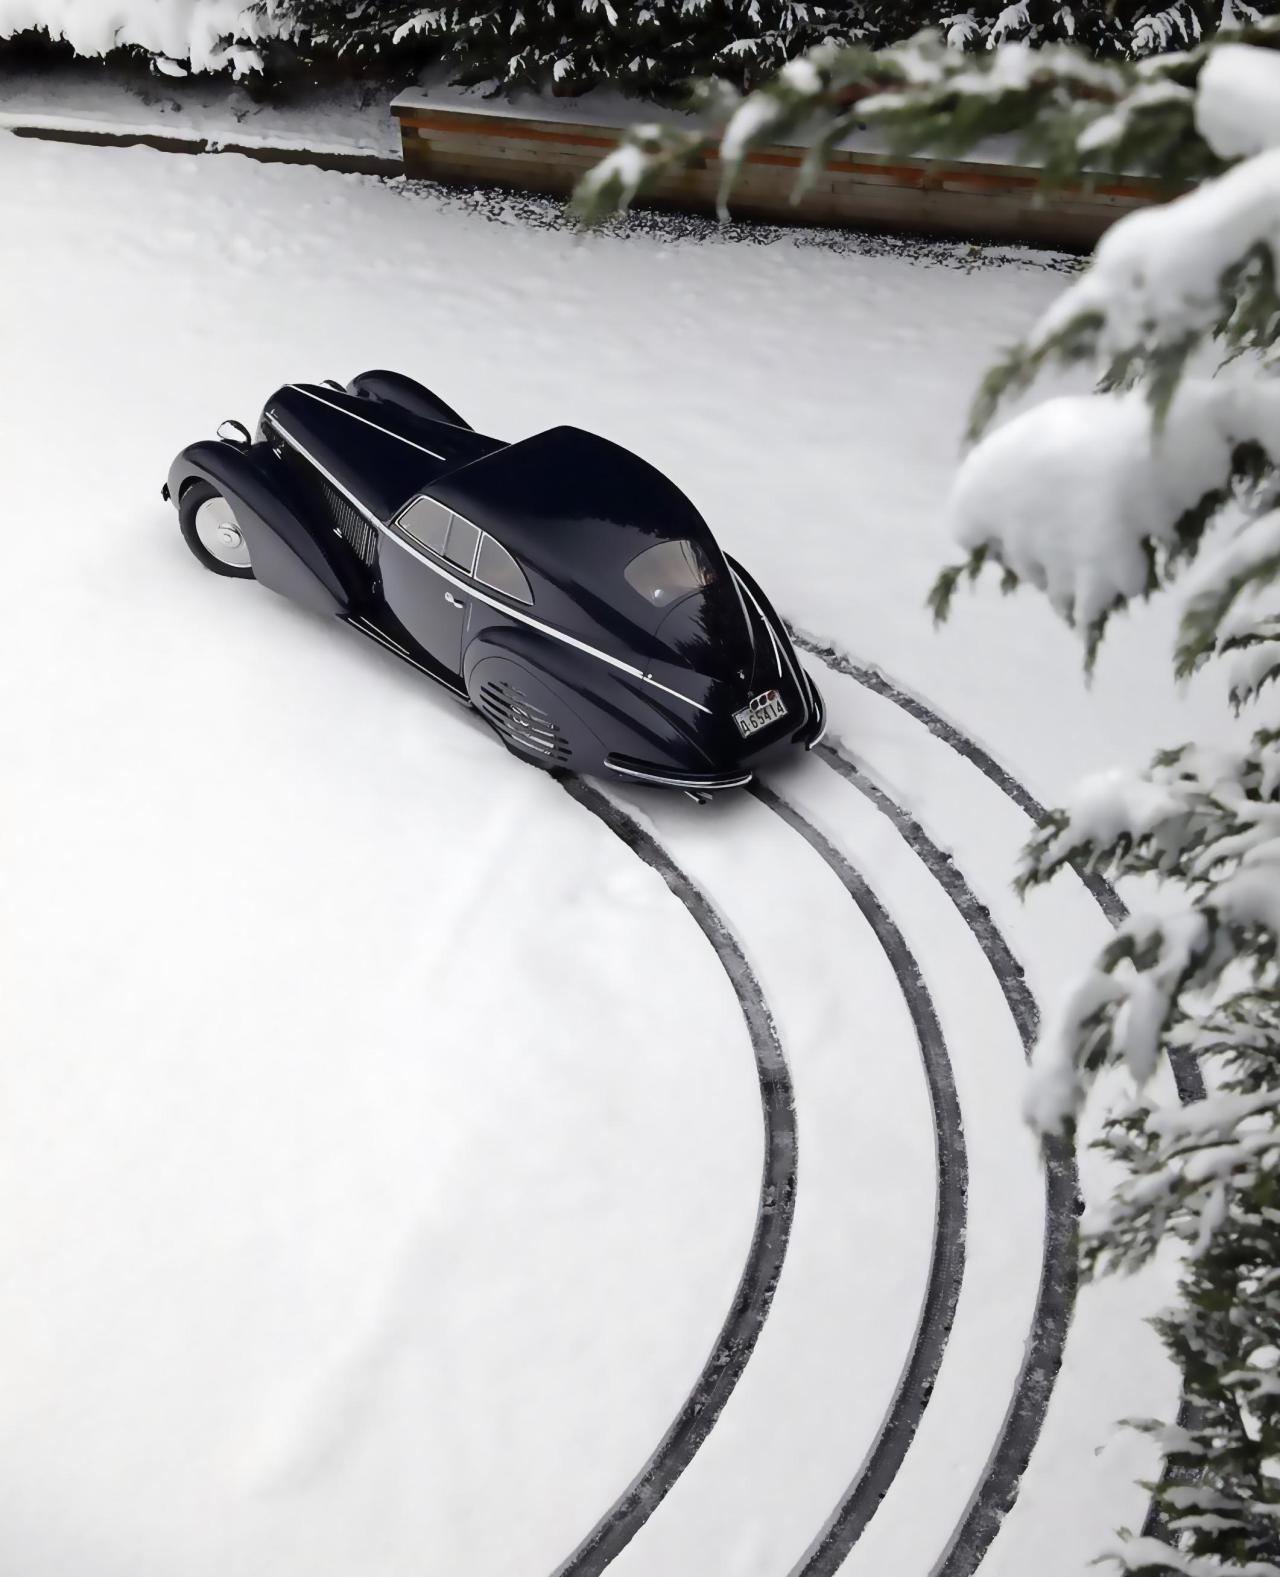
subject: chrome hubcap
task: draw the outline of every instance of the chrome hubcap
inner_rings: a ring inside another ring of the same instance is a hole
[[[200,543],[212,557],[228,567],[246,569],[251,567],[249,551],[229,503],[219,495],[203,502],[196,511],[195,530]]]

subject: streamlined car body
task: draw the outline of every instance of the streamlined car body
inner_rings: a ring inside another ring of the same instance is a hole
[[[163,491],[178,509],[183,535],[197,559],[218,574],[253,579],[308,608],[340,618],[476,709],[516,756],[542,766],[682,789],[696,798],[748,783],[759,763],[783,750],[814,745],[826,724],[822,698],[797,659],[785,629],[752,577],[721,550],[696,508],[664,475],[631,452],[590,433],[563,425],[511,444],[479,434],[432,392],[401,374],[375,370],[347,384],[287,384],[268,399],[254,436],[235,422],[181,451]]]

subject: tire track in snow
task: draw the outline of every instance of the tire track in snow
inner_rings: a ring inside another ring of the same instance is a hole
[[[558,776],[563,789],[657,872],[703,931],[729,978],[742,1011],[756,1059],[765,1132],[764,1163],[757,1217],[747,1262],[722,1329],[694,1387],[673,1423],[628,1487],[554,1573],[554,1577],[597,1577],[636,1535],[684,1471],[714,1425],[743,1372],[768,1313],[783,1264],[794,1210],[797,1157],[797,1136],[792,1083],[772,1015],[743,951],[714,906],[649,833],[601,792],[572,775]]]
[[[832,646],[787,626],[795,644],[830,668],[894,704],[924,725],[925,729],[975,766],[1037,825],[1049,815],[1046,807],[983,747],[921,700],[876,670],[859,664]],[[1107,919],[1116,927],[1128,918],[1128,908],[1108,881],[1096,872],[1075,867],[1076,873]],[[1205,1087],[1194,1055],[1181,1049],[1171,1052],[1169,1058],[1179,1099],[1185,1104],[1204,1097]]]
[[[789,802],[759,782],[750,792],[808,842],[836,875],[872,929],[899,982],[918,1041],[934,1116],[937,1171],[937,1204],[928,1282],[911,1350],[876,1439],[844,1497],[795,1571],[809,1577],[825,1577],[839,1567],[877,1509],[903,1462],[927,1404],[950,1335],[964,1274],[968,1171],[963,1125],[955,1081],[941,1027],[918,963],[898,926],[853,864]]]
[[[983,747],[922,700],[899,686],[878,670],[860,664],[830,645],[821,642],[787,625],[794,643],[828,667],[854,680],[865,688],[890,701],[923,725],[931,733],[975,766],[1032,820],[1038,823],[1048,814],[1046,808]],[[1078,875],[1108,919],[1115,925],[1127,917],[1127,909],[1112,887],[1095,872],[1077,870]]]
[[[1033,1446],[1060,1365],[1076,1290],[1076,1235],[1078,1176],[1071,1147],[1055,1142],[1046,1155],[1045,1238],[1034,1323],[1016,1390],[1001,1435]],[[834,744],[816,746],[815,755],[867,798],[892,824],[942,888],[978,942],[1003,995],[1028,1057],[1039,1029],[1039,1010],[1023,971],[998,926],[950,855],[938,846],[915,819]],[[867,1522],[855,1509],[864,1492],[856,1480],[825,1533],[797,1569],[797,1577],[826,1577],[837,1569]],[[991,1539],[976,1549],[973,1538],[986,1530],[986,1522],[974,1525],[973,1536],[953,1543],[935,1570],[940,1574],[974,1570]]]
[[[1005,1423],[965,1516],[930,1577],[972,1577],[1014,1501],[1044,1419],[1061,1359],[1074,1295],[1068,1304],[1055,1359],[1045,1344],[1042,1316],[1056,1322],[1056,1311],[1038,1302],[1026,1357]],[[1037,825],[1047,816],[1047,808],[985,749],[923,701],[877,671],[856,662],[837,649],[788,626],[795,644],[824,664],[899,707],[974,766]],[[1096,872],[1076,868],[1078,876],[1112,926],[1126,920],[1129,911],[1111,885]],[[1204,1097],[1203,1079],[1193,1054],[1181,1050],[1169,1056],[1177,1093],[1184,1104]],[[1070,1244],[1070,1285],[1075,1288],[1075,1208],[1072,1200],[1070,1225],[1063,1223],[1056,1233],[1059,1254]],[[1143,1525],[1143,1534],[1159,1535],[1162,1524],[1154,1499]],[[1047,1210],[1053,1188],[1053,1153],[1047,1167]],[[1184,1399],[1178,1417],[1184,1425],[1190,1420]],[[1050,1288],[1042,1275],[1042,1293]],[[1046,1260],[1051,1242],[1046,1234]]]

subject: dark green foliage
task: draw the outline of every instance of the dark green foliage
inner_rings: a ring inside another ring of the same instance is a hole
[[[790,55],[831,37],[848,37],[857,12],[840,0],[643,0],[545,0],[539,5],[466,0],[426,7],[412,0],[292,0],[291,9],[299,48],[312,60],[333,56],[352,62],[379,59],[398,65],[409,59],[442,58],[456,81],[541,89],[569,95],[606,82],[637,94],[669,95],[695,76],[714,73],[747,87],[779,67]]]
[[[1180,1369],[1195,1409],[1181,1428],[1139,1419],[1135,1426],[1156,1437],[1165,1454],[1166,1473],[1155,1491],[1164,1523],[1182,1556],[1200,1558],[1208,1571],[1235,1570],[1219,1563],[1280,1562],[1280,1383],[1280,1266],[1276,1261],[1280,1198],[1280,1132],[1275,1125],[1276,1056],[1280,1046],[1280,1005],[1273,990],[1248,989],[1227,998],[1185,1038],[1219,1072],[1218,1094],[1251,1114],[1236,1130],[1227,1123],[1164,1132],[1145,1103],[1125,1111],[1110,1124],[1104,1146],[1134,1175],[1147,1198],[1145,1211],[1116,1210],[1107,1235],[1085,1239],[1084,1268],[1089,1275],[1130,1269],[1150,1259],[1162,1237],[1180,1238],[1188,1251],[1181,1278],[1179,1306],[1155,1324]],[[1127,1570],[1162,1574],[1170,1569],[1157,1550],[1136,1547]],[[1197,1191],[1184,1181],[1199,1172],[1215,1179],[1218,1192]],[[1266,801],[1255,776],[1245,780],[1253,801]]]
[[[968,5],[936,0],[596,0],[449,0],[433,6],[418,0],[250,0],[244,15],[255,22],[229,43],[249,44],[262,58],[261,83],[285,85],[302,77],[370,76],[390,80],[410,77],[430,62],[442,62],[455,81],[493,83],[498,91],[524,87],[570,95],[603,84],[664,100],[677,96],[691,79],[715,76],[746,90],[767,79],[785,61],[825,40],[858,41],[878,49],[936,27],[952,49],[981,55],[1000,42],[1023,41],[1035,46],[1072,41],[1099,58],[1129,58],[1190,47],[1216,30],[1225,12],[1234,26],[1277,11],[1280,0],[973,0]],[[34,28],[0,43],[0,53],[10,58],[47,34]]]
[[[270,18],[278,37],[262,47],[265,77],[285,88],[301,80],[322,81],[360,77],[409,81],[435,57],[432,42],[418,33],[397,41],[384,25],[397,8],[394,3],[385,5],[376,0],[256,0],[251,9],[257,16]]]
[[[1035,45],[1072,40],[1100,57],[1129,57],[1192,45],[1217,27],[1222,0],[1023,0],[1015,4],[978,0],[966,7],[934,0],[639,0],[546,0],[533,6],[516,0],[451,0],[435,6],[404,0],[283,0],[296,35],[291,48],[312,65],[396,72],[440,58],[456,81],[575,94],[602,84],[661,99],[673,97],[692,79],[713,75],[746,90],[766,79],[787,60],[825,40],[860,41],[875,49],[909,37],[924,27],[938,27],[954,49],[983,52],[998,42],[1022,40]],[[1235,15],[1242,21],[1276,8],[1277,0],[1250,5],[1235,0]]]

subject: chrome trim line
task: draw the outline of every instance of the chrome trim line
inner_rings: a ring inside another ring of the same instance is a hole
[[[507,597],[512,601],[528,606],[532,606],[532,594],[527,598],[514,596],[493,585],[492,581],[480,577],[477,572],[480,553],[486,541],[499,549],[510,561],[528,587],[528,579],[518,561],[492,533],[482,531],[477,548],[476,567],[472,576],[478,583]]]
[[[780,679],[784,676],[782,656],[779,644],[776,635],[766,619],[766,626],[770,639],[777,675]]]
[[[285,442],[312,465],[321,476],[332,486],[378,531],[384,531],[385,527],[375,514],[335,477],[291,434],[281,424],[273,413],[264,410],[264,422],[270,425]]]
[[[444,518],[444,544],[447,545],[448,534],[454,513],[450,507],[443,504],[426,493],[419,493],[410,499],[393,518],[396,529],[414,543],[431,552],[438,552],[427,538],[405,524],[405,519],[416,505],[425,503],[433,506]]]
[[[775,664],[779,678],[784,677],[781,658],[776,637],[769,620],[765,617],[756,599],[752,596],[751,601],[769,636],[773,650]],[[731,574],[741,603],[744,592],[751,595],[735,569],[731,565]]]
[[[663,684],[633,665],[602,651],[564,632],[547,625],[507,603],[498,601],[476,587],[456,577],[441,563],[419,551],[402,536],[385,527],[381,528],[395,543],[467,595],[521,623],[579,650],[709,715],[714,715],[713,709]]]
[[[286,443],[304,458],[382,534],[431,570],[471,597],[515,620],[569,645],[663,692],[708,715],[714,715],[713,709],[663,684],[634,666],[533,618],[506,603],[500,602],[456,577],[398,531],[381,520],[345,487],[269,412],[264,412],[264,418]]]
[[[354,622],[373,639],[405,658],[409,658],[410,654],[404,647],[371,624],[358,617]]]
[[[752,601],[757,610],[769,636],[778,678],[783,679],[784,673],[782,657],[777,637],[769,621],[764,615],[753,597]]]
[[[548,728],[528,723],[520,723],[513,712],[507,720],[511,723],[512,727],[523,738],[531,738],[547,744],[549,748],[554,748],[558,737],[554,727]],[[490,702],[494,709],[498,710],[497,703]]]
[[[307,388],[291,383],[289,389],[312,399],[335,412],[360,422],[370,427],[442,462],[447,464],[447,457],[372,421],[356,413],[337,406]]]
[[[770,621],[762,609],[758,600],[750,589],[734,571],[734,577],[743,592],[749,597],[754,608],[769,635],[774,651],[779,677],[784,677],[783,668],[777,637]],[[793,673],[792,678],[798,677]],[[803,685],[800,686],[803,694]]]
[[[534,724],[528,717],[528,707],[522,703],[513,703],[509,716],[511,721],[518,726],[522,734],[532,735],[553,742],[557,736],[557,731],[554,725]],[[492,703],[497,710],[496,701]],[[520,721],[522,715],[526,720]]]
[[[785,645],[778,640],[771,623],[751,589],[744,581],[742,588],[750,598],[753,604],[775,643],[775,647],[781,646],[797,687],[802,697],[807,699],[809,693],[808,684],[808,676],[802,672],[790,651],[790,641],[784,637]],[[779,666],[779,677],[782,677],[782,666],[780,661]],[[813,710],[809,705],[808,710]]]
[[[634,780],[660,786],[679,788],[689,791],[727,789],[747,786],[752,780],[753,774],[749,772],[744,775],[731,778],[694,777],[676,778],[630,768],[616,764],[606,757],[605,765],[609,771]]]
[[[475,570],[484,533],[467,517],[463,516],[456,510],[451,510],[451,516],[445,543],[445,551],[441,556],[445,562],[453,565],[470,579],[475,580]],[[460,521],[467,527],[476,533],[470,567],[465,567],[448,556],[448,552],[454,521]]]
[[[401,524],[397,523],[397,529],[406,539],[425,550],[430,551],[429,545],[416,536],[409,528]]]
[[[810,677],[809,682],[812,695],[816,704],[819,725],[816,733],[805,745],[805,750],[811,750],[821,742],[827,733],[829,717],[826,704],[815,682]]]
[[[746,607],[738,577],[726,556],[725,561],[730,570],[731,579],[748,633],[752,651],[753,667],[757,654],[757,644],[752,623]]]
[[[474,710],[467,694],[428,668],[360,616],[346,617],[343,621],[418,671],[444,689],[456,701],[469,710]]]

